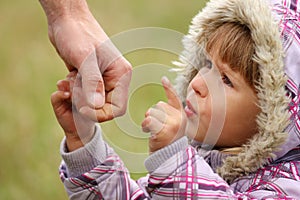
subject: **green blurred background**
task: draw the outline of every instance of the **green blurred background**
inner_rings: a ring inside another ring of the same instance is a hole
[[[58,173],[58,167],[60,163],[59,146],[63,133],[56,121],[51,107],[49,97],[56,88],[56,82],[64,77],[67,71],[48,39],[46,19],[38,0],[27,1],[19,0],[14,1],[0,0],[0,71],[1,75],[0,84],[0,163],[0,200],[6,200],[67,199],[63,186],[60,181]],[[205,4],[204,0],[192,0],[188,1],[176,0],[154,0],[150,1],[136,0],[90,0],[88,2],[91,10],[106,32],[111,36],[133,28],[148,27],[161,27],[171,29],[186,34],[191,19]],[[133,122],[139,125],[143,119],[145,111],[159,100],[165,100],[163,89],[156,84],[150,84],[137,89],[130,98],[128,110]],[[121,129],[113,121],[102,124],[106,138],[121,148],[133,152],[147,152],[147,139],[140,140],[123,133]],[[171,61],[176,59],[178,55],[163,51],[147,49],[132,52],[124,56],[135,66],[147,63],[158,63],[171,67]],[[137,178],[143,174],[132,173],[133,178]]]

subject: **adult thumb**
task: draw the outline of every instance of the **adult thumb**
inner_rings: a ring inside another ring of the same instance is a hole
[[[94,50],[82,63],[79,69],[79,74],[81,75],[82,79],[82,89],[88,104],[92,107],[95,108],[100,108],[104,105],[105,101],[105,92],[103,79],[101,73],[99,69],[96,54]]]
[[[182,107],[181,102],[174,88],[170,82],[167,77],[164,76],[162,79],[162,84],[164,88],[168,101],[168,104],[177,109],[181,109]]]

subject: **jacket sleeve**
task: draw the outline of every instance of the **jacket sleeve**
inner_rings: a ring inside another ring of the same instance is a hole
[[[101,134],[101,130],[99,126],[96,125],[95,134],[92,140],[82,148],[79,149],[73,152],[67,152],[65,139],[62,141],[60,150],[63,160],[60,169],[60,176],[70,199],[74,200],[110,199],[118,199],[122,200],[129,199],[148,199],[147,194],[135,181],[131,179],[128,171],[119,157],[103,140]]]
[[[153,153],[145,162],[145,165],[150,174],[148,181],[148,191],[153,199],[166,199],[170,198],[177,199],[184,199],[188,198],[195,199],[199,198],[202,199],[229,199],[234,196],[229,185],[218,175],[212,171],[210,167],[202,157],[197,152],[194,148],[188,145],[188,138],[183,137],[170,145]]]
[[[188,146],[188,142],[186,138],[181,138],[172,144],[154,153],[146,160],[145,164],[147,169],[150,173],[148,181],[148,191],[151,198],[156,199],[226,199],[296,199],[295,192],[297,191],[294,186],[300,186],[300,182],[293,178],[296,176],[287,177],[282,180],[282,174],[279,174],[281,178],[272,177],[268,170],[260,169],[265,172],[265,179],[259,174],[255,174],[251,176],[239,179],[238,178],[234,184],[230,185],[217,174],[213,172],[212,168],[207,163],[192,146]],[[278,173],[278,169],[274,168],[274,172]],[[293,185],[287,184],[285,183],[293,183]],[[293,171],[296,171],[295,166]]]

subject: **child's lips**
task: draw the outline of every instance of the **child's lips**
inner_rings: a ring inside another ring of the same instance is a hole
[[[186,100],[186,105],[184,109],[185,113],[186,113],[187,117],[190,117],[194,115],[195,113],[196,115],[196,113],[190,101],[188,100]]]

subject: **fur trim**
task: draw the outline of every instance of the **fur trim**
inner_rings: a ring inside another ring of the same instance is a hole
[[[252,38],[255,44],[255,54],[253,58],[260,66],[260,70],[261,78],[258,82],[256,88],[258,92],[259,105],[262,111],[257,117],[257,122],[259,129],[258,133],[246,144],[242,147],[242,151],[236,156],[226,158],[223,166],[218,169],[218,172],[226,181],[231,182],[238,177],[249,174],[266,164],[270,159],[274,158],[274,153],[286,140],[288,135],[285,131],[288,124],[288,114],[287,107],[289,101],[284,88],[286,81],[283,65],[283,53],[278,24],[277,24],[272,16],[270,7],[265,0],[211,0],[202,11],[193,20],[188,35],[183,38],[184,50],[180,58],[180,62],[175,64],[183,69],[176,80],[177,83],[176,88],[182,100],[185,100],[187,87],[189,83],[204,63],[205,53],[204,49],[208,35],[216,29],[222,24],[228,22],[237,22],[246,25],[251,31]]]

